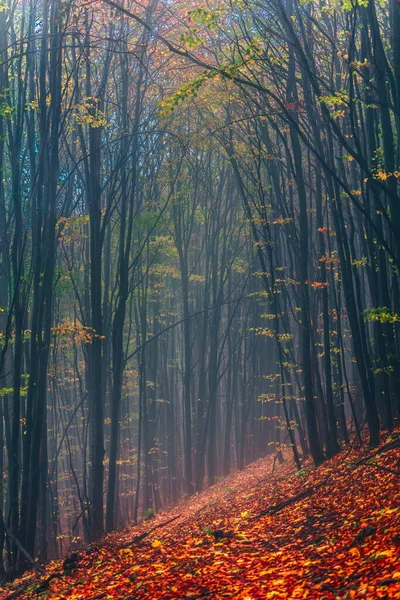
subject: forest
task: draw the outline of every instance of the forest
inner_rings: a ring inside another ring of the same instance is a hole
[[[236,534],[225,530],[224,520],[236,504],[245,527],[300,500],[302,507],[332,473],[338,478],[337,495],[350,499],[349,482],[362,476],[365,486],[359,489],[366,507],[387,491],[379,507],[392,511],[394,543],[390,559],[399,572],[374,590],[335,592],[311,587],[304,596],[290,587],[242,592],[230,581],[222,591],[151,591],[91,593],[39,596],[57,598],[399,598],[400,588],[399,469],[400,363],[400,2],[396,0],[0,0],[0,473],[0,580],[39,576],[46,566],[113,539],[108,533],[135,530],[136,541],[186,510],[235,482],[238,499],[226,504],[218,529],[203,521],[201,531],[217,545],[236,541]],[[353,560],[376,525],[366,524],[373,511],[365,508],[348,551]],[[249,492],[250,473],[263,482],[264,504]],[[362,465],[360,469],[341,481],[343,464]],[[161,553],[164,544],[150,536],[152,553]],[[333,483],[328,513],[338,500]],[[254,574],[268,572],[254,562]],[[245,493],[254,509],[243,508]]]

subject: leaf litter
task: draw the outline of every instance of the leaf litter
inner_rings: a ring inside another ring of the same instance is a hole
[[[0,590],[0,600],[44,598],[51,600],[171,599],[236,598],[240,600],[271,599],[400,599],[400,430],[386,436],[378,449],[348,447],[316,470],[307,462],[299,473],[288,455],[285,463],[276,467],[273,455],[261,459],[209,489],[181,502],[177,507],[160,512],[149,522],[116,532],[62,560],[54,561],[46,566],[46,575],[29,574]]]

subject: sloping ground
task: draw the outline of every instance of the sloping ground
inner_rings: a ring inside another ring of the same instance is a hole
[[[263,459],[205,492],[183,503],[175,509],[158,515],[151,521],[106,537],[98,544],[87,547],[64,568],[61,561],[48,565],[46,574],[35,579],[31,574],[0,593],[0,598],[97,599],[130,599],[235,598],[244,600],[273,598],[354,599],[400,598],[400,440],[398,431],[390,437],[386,436],[378,452],[348,448],[316,470],[309,465],[296,475],[291,459],[273,470],[273,456]],[[154,527],[153,533],[138,538]]]

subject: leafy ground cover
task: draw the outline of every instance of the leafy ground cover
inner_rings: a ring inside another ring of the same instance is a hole
[[[0,592],[0,600],[37,598],[81,600],[91,599],[128,599],[237,598],[242,600],[300,598],[337,599],[400,599],[400,431],[384,438],[379,449],[356,448],[356,443],[317,469],[306,463],[304,469],[297,473],[291,459],[280,466],[272,456],[260,460],[208,490],[185,501],[175,508],[156,515],[152,520],[105,537],[101,541],[69,556],[66,560],[53,562],[46,566],[46,574],[29,574]]]

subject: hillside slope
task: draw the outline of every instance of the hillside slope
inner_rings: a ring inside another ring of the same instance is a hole
[[[48,565],[46,574],[36,578],[31,574],[0,592],[0,599],[43,597],[53,600],[120,599],[236,598],[244,600],[278,598],[359,599],[400,598],[400,432],[385,438],[378,452],[348,448],[318,469],[313,469],[309,463],[297,474],[291,459],[279,466],[271,456],[261,460],[210,489],[184,502],[175,509],[159,514],[152,520],[106,537],[98,544],[86,547],[63,568],[61,560]]]

